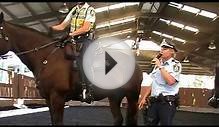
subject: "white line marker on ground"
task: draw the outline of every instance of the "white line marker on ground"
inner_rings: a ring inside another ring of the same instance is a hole
[[[0,118],[12,116],[21,115],[33,113],[42,112],[47,111],[50,109],[47,107],[43,107],[44,108],[29,109],[31,108],[23,109],[10,110],[6,111],[0,111]],[[65,106],[65,108],[68,108],[70,106]]]

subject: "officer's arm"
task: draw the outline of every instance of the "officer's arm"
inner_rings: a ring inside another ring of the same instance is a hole
[[[85,33],[89,31],[91,27],[91,23],[89,21],[85,21],[83,26],[75,31],[70,33],[69,32],[69,36],[75,36]]]
[[[159,59],[155,58],[152,60],[155,61],[155,65],[159,68],[160,71],[162,76],[167,83],[168,85],[172,85],[176,83],[176,79],[171,75],[170,74],[166,69],[165,71],[165,68],[163,66],[162,67],[160,62]]]
[[[62,23],[57,25],[53,26],[52,27],[53,30],[57,30],[58,31],[63,30],[68,26],[68,22],[63,21]]]
[[[146,99],[150,94],[151,92],[151,86],[147,86],[144,92],[142,99]]]
[[[151,86],[147,86],[145,90],[146,91],[142,91],[143,93],[142,92],[143,96],[141,100],[140,100],[138,108],[141,109],[142,109],[146,101],[146,98],[148,98],[151,92]]]
[[[171,75],[170,74],[168,71],[166,71],[164,67],[159,67],[161,74],[164,79],[167,83],[168,85],[172,85],[176,83],[176,79]]]
[[[76,9],[76,7],[72,8],[72,9],[65,18],[62,22],[62,23],[59,24],[51,27],[53,28],[51,29],[55,30],[60,31],[65,29],[70,23],[72,15],[75,15]]]

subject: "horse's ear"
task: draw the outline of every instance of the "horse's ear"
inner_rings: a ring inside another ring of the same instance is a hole
[[[0,22],[1,24],[4,20],[4,15],[2,11],[0,14]]]

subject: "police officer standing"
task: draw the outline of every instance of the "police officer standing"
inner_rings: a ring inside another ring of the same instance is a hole
[[[181,71],[182,67],[180,62],[175,59],[174,58],[175,54],[177,51],[176,46],[170,43],[172,42],[168,42],[164,40],[161,44],[161,49],[160,54],[162,54],[160,58],[155,58],[151,61],[155,61],[155,66],[153,70],[150,75],[151,75],[152,80],[153,80],[150,88],[150,92],[146,92],[143,99],[140,101],[139,105],[139,109],[142,109],[144,106],[146,102],[148,106],[147,113],[145,119],[146,126],[147,125],[172,125],[172,121],[174,117],[176,110],[178,106],[179,97],[178,96],[179,88],[178,84]],[[148,102],[145,100],[149,100]]]
[[[59,31],[64,30],[70,23],[70,29],[69,36],[74,39],[76,43],[81,43],[82,45],[82,47],[79,58],[76,57],[77,61],[81,73],[81,77],[82,83],[81,81],[83,92],[81,93],[85,93],[86,91],[86,94],[82,94],[82,101],[89,103],[91,103],[91,94],[88,87],[91,85],[84,73],[84,71],[82,65],[82,57],[85,52],[85,51],[94,38],[93,35],[96,17],[95,16],[95,9],[86,2],[77,2],[77,5],[73,7],[65,18],[62,23],[59,24],[51,27],[53,28],[51,29]]]

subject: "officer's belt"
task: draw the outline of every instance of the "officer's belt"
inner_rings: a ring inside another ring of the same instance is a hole
[[[149,99],[151,103],[156,102],[173,102],[177,100],[175,99],[178,99],[177,95],[168,95],[164,96],[150,97]]]
[[[93,33],[89,33],[91,32],[84,34],[76,36],[74,36],[74,40],[79,41],[79,42],[84,40],[85,39],[91,39],[92,41],[93,37]]]
[[[82,35],[74,36],[74,38],[75,40],[87,38],[88,36],[88,34],[86,34]]]

